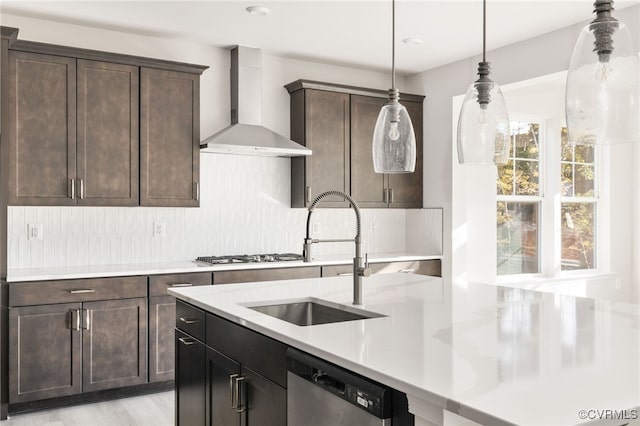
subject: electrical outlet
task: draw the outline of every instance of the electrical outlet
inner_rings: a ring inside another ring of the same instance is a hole
[[[153,227],[153,236],[155,237],[162,238],[166,236],[166,227],[165,223],[159,222],[154,222]]]
[[[29,224],[27,225],[28,229],[28,239],[30,240],[41,241],[43,240],[43,224]]]

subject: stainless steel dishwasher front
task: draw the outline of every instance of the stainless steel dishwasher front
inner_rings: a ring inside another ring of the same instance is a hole
[[[287,426],[391,426],[391,390],[379,384],[300,351],[290,348],[288,352],[287,395]]]

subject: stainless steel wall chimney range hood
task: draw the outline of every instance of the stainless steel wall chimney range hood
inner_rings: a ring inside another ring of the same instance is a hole
[[[311,155],[311,150],[261,125],[262,116],[261,111],[261,49],[236,46],[231,49],[231,125],[201,141],[201,152],[229,154],[289,157]]]

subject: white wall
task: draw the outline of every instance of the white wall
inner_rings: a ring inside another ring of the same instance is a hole
[[[307,210],[290,208],[290,159],[201,154],[201,207],[197,209],[177,208],[117,208],[9,207],[8,266],[12,268],[146,262],[191,259],[199,255],[214,255],[261,252],[301,252]],[[4,14],[0,24],[20,28],[19,39],[73,46],[206,65],[210,67],[201,77],[201,137],[205,137],[229,125],[229,55],[228,50],[185,41],[144,36]],[[283,85],[300,78],[384,89],[389,85],[389,76],[383,73],[263,55],[263,125],[289,136],[289,96]],[[363,213],[364,247],[369,252],[399,252],[409,250],[430,254],[441,254],[441,211],[420,210],[412,212],[408,222],[406,210],[366,209]],[[355,232],[353,211],[323,208],[314,215],[322,236],[345,237]],[[43,223],[44,241],[28,241],[26,223]],[[352,253],[353,247],[349,244],[317,247],[316,253]],[[151,231],[154,222],[166,223],[166,238],[154,238]],[[407,226],[424,234],[424,238],[415,238],[407,245]],[[398,85],[403,90],[404,78],[398,77]]]
[[[407,77],[407,90],[426,93],[424,121],[425,137],[425,181],[424,192],[425,206],[444,206],[444,253],[451,253],[450,257],[446,256],[443,263],[443,272],[446,277],[466,277],[471,256],[475,261],[480,253],[468,244],[468,236],[475,231],[469,227],[478,222],[470,214],[473,208],[469,203],[470,195],[467,191],[469,169],[463,170],[453,157],[453,130],[457,120],[457,111],[453,111],[452,98],[465,93],[468,85],[474,80],[479,57],[474,57]],[[621,291],[627,299],[640,301],[640,274],[637,263],[640,233],[638,219],[638,187],[639,179],[637,171],[622,177],[622,170],[634,170],[629,164],[638,164],[638,148],[628,147],[611,154],[612,169],[619,173],[612,175],[616,185],[624,184],[628,191],[624,194],[611,194],[612,213],[620,215],[611,219],[610,238],[611,270],[622,275]],[[572,50],[583,24],[569,27],[528,40],[488,52],[487,57],[491,61],[493,71],[492,78],[503,86],[509,84],[567,70]],[[636,6],[617,11],[616,16],[630,28],[634,40],[640,40],[640,6]],[[486,188],[487,194],[494,194],[494,185]],[[618,162],[627,163],[624,168],[616,168]],[[634,241],[630,241],[625,235],[635,235]],[[493,222],[476,226],[495,226]]]

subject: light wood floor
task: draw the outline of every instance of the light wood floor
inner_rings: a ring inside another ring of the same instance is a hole
[[[170,391],[136,397],[126,398],[98,403],[81,405],[10,416],[8,420],[0,422],[0,426],[174,426],[174,392]]]

